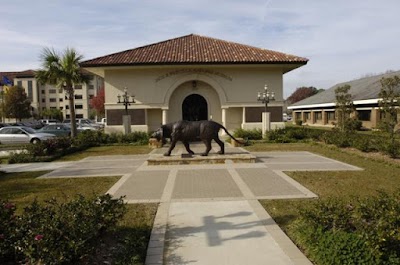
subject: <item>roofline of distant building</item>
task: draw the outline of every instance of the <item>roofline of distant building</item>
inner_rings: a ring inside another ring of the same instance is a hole
[[[331,103],[324,103],[314,104],[304,105],[292,106],[288,106],[288,109],[293,110],[301,109],[318,108],[331,107],[335,107],[337,103],[333,102],[329,102]],[[376,99],[357,100],[353,101],[354,106],[355,105],[376,104],[378,104],[381,99],[382,101],[381,97]]]

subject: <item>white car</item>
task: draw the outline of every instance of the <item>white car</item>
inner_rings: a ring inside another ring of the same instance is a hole
[[[36,144],[42,141],[43,141],[57,137],[53,134],[43,133],[37,132],[33,129],[29,127],[19,126],[11,126],[9,127],[4,127],[0,129],[0,143],[3,144],[25,144],[29,143]]]

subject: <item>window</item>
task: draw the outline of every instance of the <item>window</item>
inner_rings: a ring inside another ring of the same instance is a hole
[[[77,89],[82,89],[82,85],[76,85],[75,84],[74,89],[79,90]]]
[[[63,102],[63,98],[59,98],[59,102]]]
[[[322,112],[315,112],[314,115],[314,119],[317,120],[322,120]]]
[[[42,98],[42,103],[45,103],[46,101],[46,99],[44,98]]]
[[[51,98],[50,97],[49,102],[57,102],[57,99],[55,98]]]
[[[75,99],[82,99],[83,97],[83,95],[75,95]]]
[[[58,108],[61,110],[63,110],[63,107]]]
[[[327,119],[330,120],[336,120],[336,115],[334,111],[329,111],[331,112],[327,112]]]
[[[93,90],[94,89],[94,85],[89,84],[91,85],[88,86],[88,90],[89,89]]]
[[[45,90],[41,90],[41,94],[45,94]]]
[[[54,110],[58,108],[54,107],[50,107],[50,109],[53,109]]]
[[[70,118],[70,114],[67,114],[66,117],[66,119],[69,119]]]
[[[18,87],[22,87],[22,81],[17,81],[17,85]]]
[[[46,107],[42,107],[42,110],[46,110]]]
[[[63,89],[61,88],[59,88],[58,91],[58,93],[63,93]]]
[[[296,112],[295,115],[295,119],[297,120],[301,120],[302,119],[301,116],[301,112]]]
[[[28,98],[31,100],[29,101],[33,101],[33,84],[32,80],[29,80],[28,83]]]
[[[75,105],[75,109],[83,109],[83,105]]]
[[[69,105],[66,105],[66,109],[69,109]]]
[[[89,95],[89,99],[93,99],[94,95]]]
[[[371,110],[359,110],[357,111],[358,115],[358,119],[362,121],[370,121],[371,119]]]
[[[83,118],[83,114],[76,114],[76,118]]]
[[[306,120],[310,120],[311,118],[311,113],[309,112],[305,112],[304,115]]]

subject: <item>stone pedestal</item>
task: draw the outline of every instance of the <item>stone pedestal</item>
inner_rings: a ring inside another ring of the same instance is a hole
[[[270,112],[263,112],[262,115],[262,132],[263,138],[266,133],[266,132],[271,130],[270,116],[271,116]]]
[[[123,121],[124,133],[127,134],[131,133],[131,115],[123,115]]]
[[[152,148],[161,148],[162,146],[162,141],[159,141],[155,138],[150,138],[149,141],[149,147]]]

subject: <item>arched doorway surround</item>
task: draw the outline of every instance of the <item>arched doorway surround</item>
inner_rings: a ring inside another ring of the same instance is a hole
[[[209,84],[216,92],[218,96],[219,101],[222,106],[226,104],[227,100],[227,96],[224,90],[220,84],[217,81],[210,77],[205,75],[199,74],[189,74],[183,76],[176,81],[172,84],[168,88],[164,98],[164,105],[167,106],[169,105],[171,97],[175,90],[184,83],[191,82],[194,80],[203,82]]]
[[[209,120],[208,111],[208,105],[206,99],[202,96],[198,94],[191,94],[185,98],[182,104],[182,120],[193,121]]]
[[[179,85],[173,91],[173,92],[169,98],[168,107],[168,122],[172,122],[182,120],[184,116],[183,109],[184,101],[187,99],[193,99],[192,103],[196,104],[195,99],[199,100],[203,99],[201,104],[203,109],[201,119],[207,120],[212,119],[220,123],[222,122],[222,113],[221,104],[220,100],[219,95],[216,90],[209,84],[201,81],[195,80],[191,80]],[[196,87],[193,86],[193,81],[196,81]],[[191,96],[195,94],[199,96]]]

